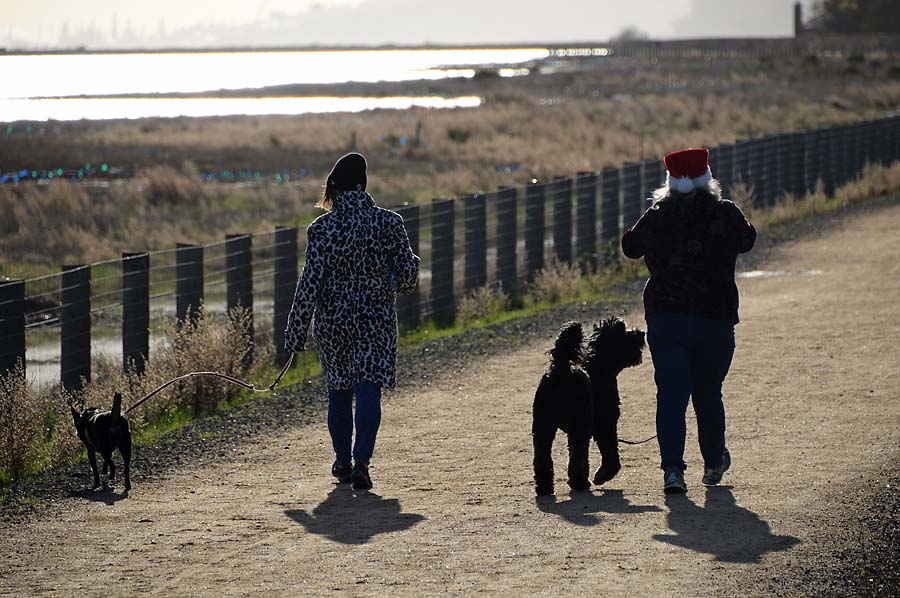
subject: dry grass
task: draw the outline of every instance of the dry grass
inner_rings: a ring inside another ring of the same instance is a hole
[[[528,290],[529,299],[535,303],[552,305],[574,297],[580,292],[582,278],[580,268],[576,265],[572,265],[561,262],[553,258],[545,267],[537,272]]]
[[[14,480],[20,479],[29,469],[36,460],[41,448],[40,439],[42,435],[42,415],[44,411],[40,402],[28,392],[28,385],[20,361],[15,369],[0,378],[0,471],[6,475],[0,475],[0,481],[4,477]]]
[[[507,311],[510,306],[510,298],[502,289],[491,286],[484,286],[469,292],[460,300],[457,308],[456,323],[464,327],[497,313]]]

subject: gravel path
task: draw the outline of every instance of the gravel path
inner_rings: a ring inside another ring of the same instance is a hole
[[[898,476],[900,433],[898,318],[900,289],[900,208],[895,201],[885,201],[769,232],[741,269],[784,273],[740,279],[743,302],[735,363],[726,385],[730,445],[736,462],[723,487],[707,490],[701,486],[695,435],[689,437],[688,496],[663,500],[654,445],[624,448],[625,469],[609,488],[540,502],[532,498],[528,425],[531,394],[544,362],[542,353],[560,322],[570,319],[593,320],[606,313],[622,313],[639,326],[638,285],[623,287],[621,305],[569,305],[516,321],[428,343],[401,357],[406,386],[386,397],[384,425],[373,469],[374,493],[358,495],[331,483],[321,387],[315,382],[173,433],[157,446],[138,448],[130,498],[113,492],[90,493],[87,464],[19,486],[0,514],[0,595],[114,593],[249,595],[264,591],[277,595],[381,592],[391,595],[599,592],[606,595],[896,595],[898,591]],[[645,363],[620,377],[624,401],[620,435],[631,438],[652,435],[652,365]],[[558,441],[555,459],[564,464],[564,446]]]

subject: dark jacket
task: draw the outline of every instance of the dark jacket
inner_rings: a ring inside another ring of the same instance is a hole
[[[371,197],[363,191],[347,191],[339,194],[334,203],[334,210],[316,219],[307,229],[306,261],[296,291],[286,330],[286,350],[301,351],[305,349],[309,325],[312,319],[316,346],[325,381],[329,388],[350,388],[356,383],[366,381],[393,388],[396,381],[397,321],[395,306],[396,293],[411,293],[416,287],[420,259],[412,252],[403,220],[397,213],[377,207]]]
[[[738,291],[734,279],[737,254],[749,251],[755,243],[756,231],[733,202],[719,199],[707,192],[699,191],[691,195],[670,197],[659,201],[646,211],[636,224],[626,231],[622,239],[622,250],[627,257],[636,259],[643,257],[650,273],[643,296],[646,315],[665,312],[693,315],[738,323]]]

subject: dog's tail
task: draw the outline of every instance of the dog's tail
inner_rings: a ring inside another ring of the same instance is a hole
[[[566,323],[562,326],[554,344],[554,347],[548,351],[550,358],[550,366],[551,370],[561,366],[568,366],[581,363],[583,359],[583,352],[582,348],[583,336],[583,329],[581,323],[574,321]]]
[[[117,424],[121,416],[121,410],[122,396],[120,392],[116,391],[114,394],[113,404],[111,414],[112,412],[112,419],[113,425]]]

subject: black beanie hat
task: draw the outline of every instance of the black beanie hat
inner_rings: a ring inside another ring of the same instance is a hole
[[[364,191],[367,185],[366,166],[366,160],[361,154],[353,152],[345,155],[336,162],[327,178],[326,185],[329,190],[342,191]]]

